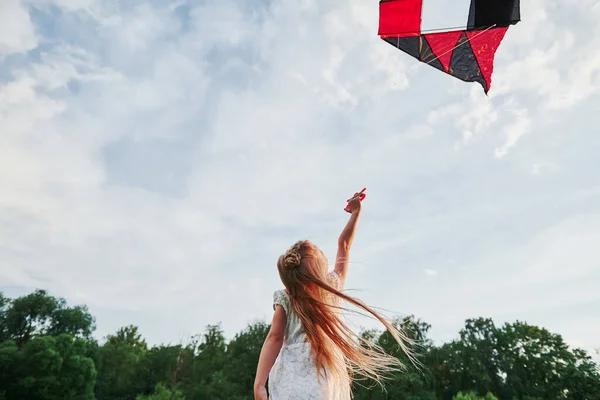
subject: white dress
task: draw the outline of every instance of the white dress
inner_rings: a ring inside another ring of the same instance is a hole
[[[283,345],[270,372],[268,384],[270,400],[351,400],[349,385],[342,383],[338,384],[328,383],[322,376],[319,381],[317,371],[311,351],[311,345],[307,340],[300,320],[291,307],[290,300],[285,290],[279,290],[274,293],[274,308],[278,305],[282,306],[286,313],[286,327]],[[338,290],[342,289],[339,276],[331,270],[327,277],[330,285]]]

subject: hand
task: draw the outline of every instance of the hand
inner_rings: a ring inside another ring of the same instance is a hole
[[[348,204],[348,208],[351,214],[352,213],[353,214],[361,211],[362,206],[361,197],[362,193],[359,193],[354,196],[351,199],[347,200]]]
[[[267,392],[265,387],[255,387],[254,390],[254,399],[257,400],[268,400]]]

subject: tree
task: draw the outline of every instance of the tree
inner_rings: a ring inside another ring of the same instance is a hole
[[[50,325],[45,333],[49,335],[56,335],[66,333],[76,337],[89,338],[92,333],[95,329],[95,323],[94,319],[89,312],[87,306],[81,306],[67,307],[64,299],[57,299],[57,307],[51,315],[51,320]]]
[[[270,325],[262,322],[247,326],[245,330],[237,334],[229,343],[226,350],[226,359],[227,365],[224,369],[225,378],[230,384],[228,388],[231,400],[253,398],[253,386],[255,373],[263,343],[270,329]]]
[[[199,344],[193,348],[195,356],[190,360],[184,361],[184,370],[182,376],[182,388],[187,397],[191,399],[206,399],[223,400],[228,399],[227,395],[231,382],[226,381],[226,376],[224,369],[227,364],[227,359],[226,354],[227,348],[224,333],[220,325],[208,325],[206,330]]]
[[[454,341],[431,349],[428,356],[427,366],[435,378],[434,379],[436,397],[440,399],[449,400],[462,389],[468,389],[463,387],[463,378],[464,370],[468,368],[463,362],[463,349],[459,341]]]
[[[584,392],[588,396],[596,393],[600,378],[590,359],[584,352],[577,350],[571,351],[560,335],[550,333],[545,329],[517,321],[499,328],[494,325],[491,319],[479,319],[467,320],[458,340],[445,344],[435,351],[433,371],[436,376],[436,392],[439,398],[451,399],[453,395],[461,391],[472,391],[476,393],[494,393],[501,399],[548,398],[563,398],[565,393],[570,393],[569,398],[575,398]]]
[[[173,390],[177,387],[182,378],[185,368],[192,365],[193,361],[193,354],[190,348],[179,345],[175,346],[168,346],[160,345],[152,348],[145,352],[137,367],[136,381],[139,382],[144,393],[150,393],[155,389],[157,384],[163,384]]]
[[[139,366],[147,350],[147,344],[138,331],[138,327],[131,325],[120,329],[113,335],[108,335],[106,343],[99,349],[97,363],[99,376],[96,388],[96,396],[98,400],[122,400],[131,399],[140,394],[146,394],[145,382],[139,381]]]
[[[26,342],[19,351],[14,342],[5,342],[4,346],[0,351],[12,357],[10,361],[10,381],[4,382],[5,400],[35,399],[44,400],[94,400],[94,388],[96,376],[96,371],[93,360],[89,356],[86,340],[74,338],[66,333],[58,336],[44,336],[36,337]]]
[[[566,390],[568,399],[600,399],[600,372],[597,365],[591,357],[584,350],[578,349],[574,349],[572,358],[564,368],[564,375],[563,379],[565,383],[564,386]]]
[[[13,299],[5,313],[6,334],[9,338],[15,340],[18,348],[20,348],[29,340],[37,334],[43,335],[48,327],[51,316],[57,306],[56,300],[41,289],[31,294]]]
[[[0,321],[0,333],[4,339],[13,339],[19,349],[28,341],[36,336],[69,334],[76,337],[88,338],[95,329],[94,320],[85,306],[68,307],[65,300],[48,295],[45,290],[38,290],[31,294],[9,301],[2,295],[0,299],[0,310],[2,314]]]
[[[131,325],[124,327],[120,328],[114,335],[107,335],[107,343],[114,345],[122,345],[137,349],[141,351],[147,350],[147,343],[142,337],[138,330],[139,328],[133,325]]]
[[[1,393],[0,400],[8,399],[7,395],[8,395],[10,387],[14,384],[16,364],[18,360],[18,349],[15,342],[11,340],[7,340],[0,343],[0,395]]]
[[[95,342],[89,338],[94,328],[94,320],[85,306],[68,307],[65,300],[48,295],[46,291],[38,290],[30,294],[11,300],[0,293],[0,367],[0,398],[7,400],[29,398],[79,400],[92,399],[96,376],[94,357]]]
[[[478,396],[475,392],[471,392],[464,394],[460,392],[455,396],[454,395],[453,400],[498,400],[498,398],[491,393],[487,393],[484,397]]]
[[[186,400],[181,391],[169,389],[167,386],[161,383],[158,383],[153,393],[149,395],[138,395],[135,400]]]
[[[119,400],[239,400],[251,398],[255,371],[262,345],[270,327],[262,322],[249,325],[227,342],[220,325],[209,325],[203,334],[194,336],[189,344],[148,346],[137,327],[132,325],[120,328],[101,346],[90,336],[94,329],[94,320],[85,306],[68,306],[63,299],[50,296],[44,291],[39,290],[16,299],[8,299],[0,292],[0,400],[34,399],[45,400],[93,400]],[[456,339],[437,347],[428,339],[429,325],[412,316],[393,321],[421,344],[417,349],[423,368],[414,367],[389,332],[367,331],[360,335],[376,343],[387,353],[397,357],[407,366],[407,370],[390,376],[382,391],[371,381],[357,382],[354,388],[355,400],[483,400],[600,399],[600,373],[598,364],[583,350],[569,348],[560,335],[519,321],[497,327],[490,318],[468,319]]]

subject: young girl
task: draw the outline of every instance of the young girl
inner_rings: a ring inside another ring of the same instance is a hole
[[[353,375],[357,373],[380,382],[383,373],[404,367],[397,358],[383,353],[379,347],[358,337],[342,320],[340,314],[340,300],[345,300],[375,316],[391,333],[405,352],[413,360],[405,342],[412,342],[377,313],[360,301],[342,293],[347,273],[349,256],[361,210],[361,200],[356,196],[348,200],[351,216],[339,238],[335,268],[329,273],[327,259],[319,248],[309,241],[299,241],[278,259],[277,267],[285,289],[274,293],[274,314],[270,331],[264,343],[258,364],[254,390],[256,400],[268,400],[266,384],[268,378],[270,400],[312,399],[317,400],[349,400],[351,396],[351,384]]]

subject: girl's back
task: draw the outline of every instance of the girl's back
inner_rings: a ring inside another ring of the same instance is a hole
[[[270,399],[275,400],[309,399],[313,400],[350,400],[349,380],[337,382],[320,378],[316,366],[311,344],[307,339],[301,320],[292,308],[290,299],[286,290],[277,290],[273,296],[273,309],[279,305],[283,307],[286,315],[286,324],[284,338],[282,347],[269,374],[269,389]],[[341,280],[334,270],[327,274],[327,283],[337,290],[342,290]]]

